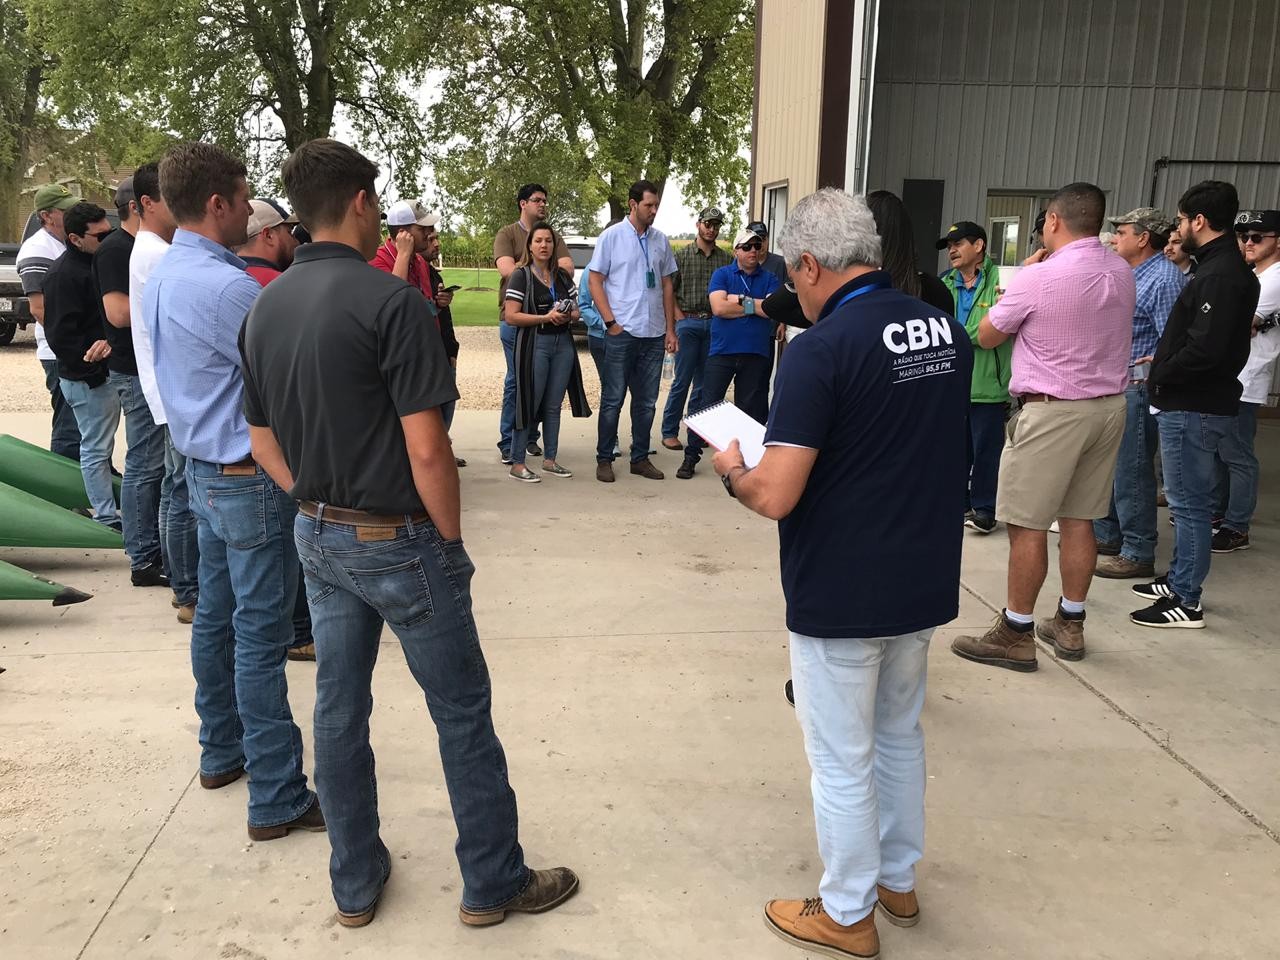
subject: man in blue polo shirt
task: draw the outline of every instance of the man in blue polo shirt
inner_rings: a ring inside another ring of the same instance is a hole
[[[797,713],[811,766],[818,844],[824,867],[818,899],[770,901],[765,908],[766,923],[784,941],[833,956],[872,959],[880,950],[873,913],[877,904],[889,922],[906,927],[919,921],[914,868],[923,851],[925,769],[920,714],[924,702],[927,654],[933,629],[957,616],[962,537],[961,514],[967,469],[965,419],[974,352],[964,328],[949,316],[895,289],[883,270],[875,221],[863,200],[828,187],[799,202],[778,240],[801,306],[814,326],[789,346],[778,374],[762,460],[753,470],[745,465],[736,440],[712,461],[730,494],[757,513],[779,521],[781,567]]]
[[[702,409],[723,401],[731,381],[734,385],[735,405],[761,423],[768,417],[768,387],[772,365],[774,324],[764,312],[763,300],[782,285],[777,276],[761,267],[764,243],[760,237],[749,229],[742,229],[735,237],[734,249],[735,263],[720,267],[712,274],[708,288],[712,314],[710,351],[703,377],[701,400]],[[693,431],[689,431],[684,459],[676,474],[679,479],[691,479],[706,442]]]

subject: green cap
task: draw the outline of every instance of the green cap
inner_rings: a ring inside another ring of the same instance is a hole
[[[72,195],[66,187],[60,184],[48,184],[37,189],[35,193],[35,211],[39,212],[54,209],[67,210],[79,203],[82,199]]]

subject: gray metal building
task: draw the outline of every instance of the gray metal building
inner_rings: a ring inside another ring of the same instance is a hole
[[[879,5],[866,186],[898,191],[912,211],[922,262],[943,226],[962,218],[987,222],[993,256],[1012,266],[1025,257],[1032,220],[1053,188],[1074,180],[1094,181],[1108,193],[1109,210],[1117,213],[1148,202],[1171,211],[1182,189],[1208,176],[1235,182],[1244,207],[1280,207],[1280,0],[1077,0],[1062,4],[1031,0],[887,0]]]

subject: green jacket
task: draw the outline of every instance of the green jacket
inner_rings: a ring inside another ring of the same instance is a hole
[[[980,266],[981,278],[975,293],[973,304],[966,320],[965,326],[974,349],[974,362],[971,386],[971,402],[986,403],[1007,402],[1009,398],[1008,388],[1011,375],[1012,340],[1008,340],[993,349],[982,348],[978,341],[979,324],[996,300],[996,289],[998,285],[998,269],[989,255]],[[957,288],[963,285],[958,269],[950,269],[940,278],[952,294],[953,303],[957,302]]]

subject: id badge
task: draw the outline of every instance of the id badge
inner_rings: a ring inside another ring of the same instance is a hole
[[[656,284],[655,272],[650,268],[646,273],[646,285],[649,290],[655,288]]]

